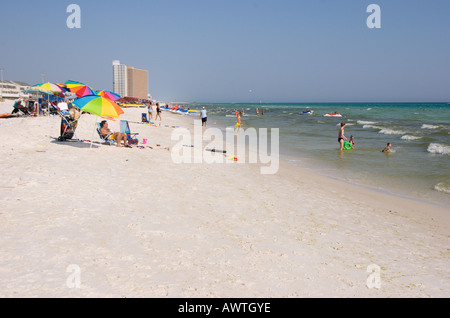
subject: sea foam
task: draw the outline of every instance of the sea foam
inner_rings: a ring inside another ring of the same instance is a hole
[[[435,129],[442,128],[442,126],[434,125],[427,124],[423,124],[421,128],[422,129]]]
[[[369,124],[366,124],[362,126],[364,127],[362,128],[366,129],[371,128],[375,129],[379,129],[380,130],[384,128],[377,126]]]
[[[450,194],[450,184],[442,182],[437,184],[434,187],[434,189],[440,192],[442,192]]]
[[[403,140],[411,140],[409,141],[421,139],[422,137],[413,136],[409,135],[405,135],[400,138]]]
[[[402,135],[406,133],[403,131],[391,129],[385,128],[384,128],[379,131],[380,134],[393,135]]]
[[[359,120],[358,119],[357,124],[364,125],[373,125],[377,123],[373,121],[365,121]]]
[[[429,153],[436,154],[450,154],[450,146],[448,146],[440,144],[435,143],[431,143],[428,148],[427,150]]]

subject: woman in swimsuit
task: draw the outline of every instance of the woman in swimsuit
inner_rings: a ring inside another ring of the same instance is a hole
[[[159,116],[160,121],[162,120],[161,117],[161,112],[160,105],[158,102],[156,105],[156,109],[157,115],[156,113],[155,122]]]
[[[338,137],[338,141],[340,144],[340,150],[342,151],[344,147],[344,144],[345,140],[349,140],[345,137],[344,132],[344,128],[346,124],[345,123],[341,123],[339,132]]]

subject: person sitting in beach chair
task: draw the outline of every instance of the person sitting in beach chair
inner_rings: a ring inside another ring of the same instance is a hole
[[[101,139],[106,142],[110,143],[111,144],[115,142],[117,143],[116,147],[121,147],[121,141],[123,140],[125,148],[126,147],[132,148],[130,147],[128,143],[127,136],[126,134],[117,132],[113,132],[108,128],[108,124],[106,120],[105,120],[98,124],[98,128],[97,130]]]
[[[30,115],[30,114],[27,107],[24,105],[22,105],[22,101],[20,100],[18,100],[14,103],[13,108],[14,108],[11,114],[22,113],[24,115]]]
[[[127,120],[121,120],[121,133],[122,133],[126,134],[127,138],[129,144],[133,144],[137,145],[138,143],[138,139],[135,137],[139,134],[137,133],[131,133],[130,130],[129,124]]]

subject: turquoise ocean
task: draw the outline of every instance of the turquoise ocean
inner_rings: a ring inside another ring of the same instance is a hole
[[[450,207],[450,103],[312,103],[307,104],[299,103],[212,104],[204,103],[185,105],[193,109],[206,108],[208,113],[208,123],[219,128],[234,127],[236,122],[235,110],[244,110],[242,121],[242,130],[251,127],[257,128],[279,128],[280,138],[280,157],[295,166],[309,169],[321,174],[355,184],[400,196],[429,201],[445,206]],[[340,122],[346,122],[345,137],[355,136],[355,149],[339,152],[338,133]],[[388,142],[392,143],[392,152],[387,154],[381,152]],[[323,115],[339,112],[343,117],[328,117]],[[309,109],[313,114],[303,113]],[[264,115],[260,114],[264,108]],[[260,115],[256,114],[258,108]]]

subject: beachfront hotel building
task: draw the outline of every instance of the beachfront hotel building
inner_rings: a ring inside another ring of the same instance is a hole
[[[128,96],[128,92],[127,88],[128,82],[127,74],[128,74],[126,65],[120,64],[120,60],[114,60],[113,63],[113,91],[123,97],[124,97]]]
[[[148,99],[148,72],[144,70],[137,69],[133,67],[128,67],[128,75],[127,73],[128,81],[128,96],[137,98],[142,99]]]
[[[0,99],[14,99],[22,97],[26,95],[24,91],[30,87],[30,85],[24,82],[0,80]]]
[[[135,67],[128,67],[124,64],[120,64],[120,61],[116,60],[113,63],[113,91],[123,97],[132,97],[142,99],[148,99],[148,71],[134,68]]]

